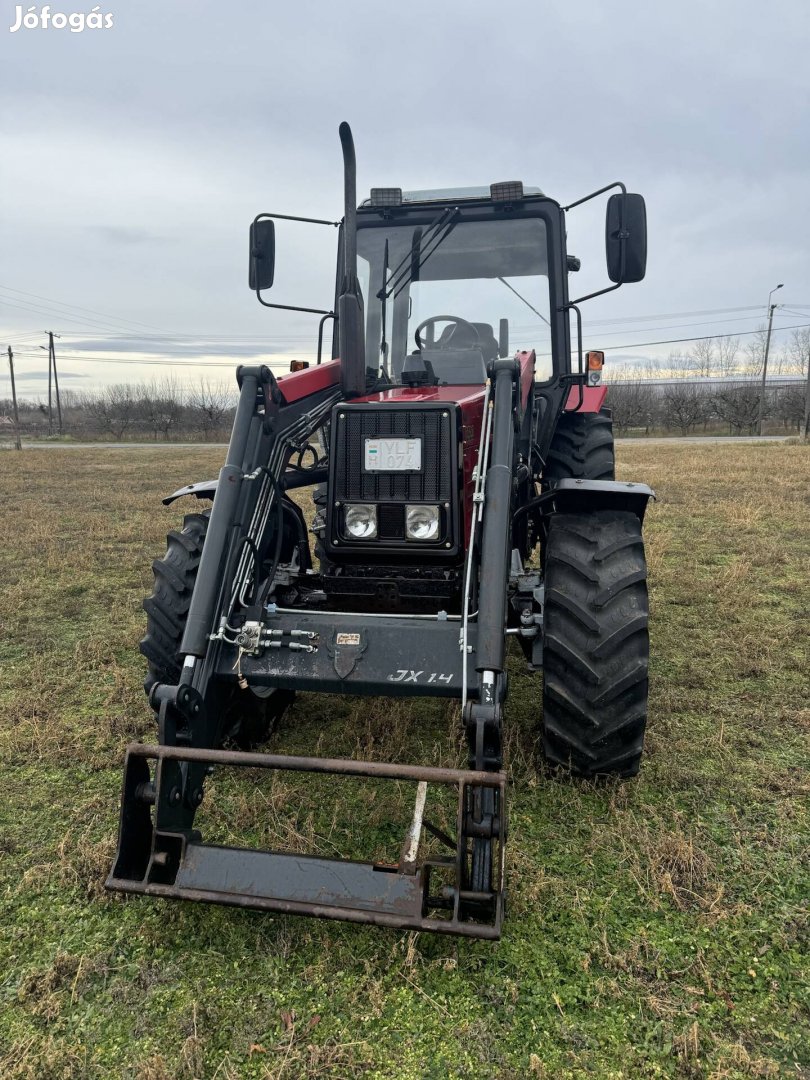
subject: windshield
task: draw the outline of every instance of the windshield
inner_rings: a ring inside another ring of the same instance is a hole
[[[499,355],[513,355],[519,348],[537,351],[536,379],[543,382],[552,376],[546,229],[541,218],[465,221],[455,216],[444,227],[431,230],[431,225],[402,224],[358,229],[358,268],[366,317],[366,359],[368,368],[381,368],[398,381],[407,356],[417,351],[416,334],[440,381],[482,382],[481,355],[485,364]]]

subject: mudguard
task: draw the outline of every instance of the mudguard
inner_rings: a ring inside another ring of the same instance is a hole
[[[649,486],[639,483],[566,478],[561,480],[551,489],[538,498],[537,503],[542,514],[546,515],[556,512],[587,512],[599,510],[626,510],[636,514],[642,522],[650,499],[655,500],[655,493]]]
[[[198,499],[208,499],[213,500],[216,492],[218,481],[216,479],[197,482],[185,486],[177,490],[170,495],[162,499],[163,504],[167,506],[183,496],[192,495]]]

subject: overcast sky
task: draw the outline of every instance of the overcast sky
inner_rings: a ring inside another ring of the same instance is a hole
[[[15,345],[21,393],[41,395],[47,368],[43,330],[57,331],[63,385],[76,388],[171,374],[231,379],[229,368],[247,356],[267,358],[314,354],[316,320],[264,311],[247,289],[247,227],[256,212],[268,210],[330,218],[341,216],[341,162],[337,126],[345,118],[354,128],[361,196],[372,184],[418,188],[521,179],[565,203],[618,178],[647,198],[649,229],[648,278],[584,306],[588,345],[605,347],[610,359],[667,354],[671,346],[626,347],[634,342],[752,330],[763,320],[769,289],[783,281],[776,324],[810,323],[810,108],[810,7],[805,0],[642,3],[559,0],[530,4],[408,0],[408,4],[115,0],[99,5],[114,21],[104,30],[9,29],[17,20],[16,5],[2,1],[0,176],[3,184],[0,343]],[[288,224],[278,229],[275,301],[329,308],[332,302],[336,230]],[[579,292],[604,285],[603,202],[569,215],[569,250],[583,258]],[[99,363],[84,358],[159,359],[162,365]],[[92,4],[69,0],[51,11],[89,12]]]

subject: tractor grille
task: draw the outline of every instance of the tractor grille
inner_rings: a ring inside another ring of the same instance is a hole
[[[333,431],[335,467],[335,499],[346,502],[396,503],[417,502],[442,503],[451,501],[454,485],[454,428],[452,407],[421,409],[398,405],[389,407],[377,405],[372,408],[338,406]],[[365,439],[380,437],[420,438],[422,442],[421,457],[422,469],[418,472],[365,472],[363,468]],[[404,523],[392,513],[381,509],[381,534],[394,539],[404,534]]]
[[[405,536],[405,511],[404,504],[399,505],[393,504],[382,504],[379,509],[378,516],[378,534],[381,540],[403,540]]]

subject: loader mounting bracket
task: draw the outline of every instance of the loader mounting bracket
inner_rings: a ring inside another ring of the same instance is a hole
[[[221,903],[246,908],[498,940],[503,916],[503,855],[505,840],[505,777],[504,773],[303,757],[132,743],[128,748],[125,762],[118,850],[106,887],[113,890],[172,898]],[[194,812],[203,798],[200,786],[189,792],[183,783],[200,784],[196,777],[216,766],[246,767],[416,782],[417,788],[413,819],[405,835],[397,864],[367,863],[278,851],[260,851],[206,844],[193,825]],[[428,785],[454,785],[458,792],[455,840],[424,818]],[[417,856],[422,829],[453,850],[452,856],[431,855],[419,862]]]

